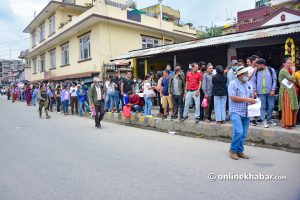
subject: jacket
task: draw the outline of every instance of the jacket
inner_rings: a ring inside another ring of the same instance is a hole
[[[178,85],[180,93],[180,95],[183,95],[185,90],[186,84],[184,78],[183,78],[180,76],[179,75]],[[170,78],[169,83],[168,90],[169,94],[173,95],[174,91],[174,76]]]
[[[90,104],[98,105],[98,102],[96,89],[95,85],[92,85],[89,91],[89,98]],[[102,86],[98,85],[100,86],[101,94],[101,98],[102,102],[104,100],[105,92],[105,91]]]
[[[205,73],[204,78],[203,76],[202,88],[205,95],[212,96],[213,94],[213,87],[212,80],[213,74]]]
[[[228,93],[227,88],[227,79],[226,75],[222,74],[216,74],[218,75],[214,75],[212,79],[213,87],[213,96],[227,96]]]

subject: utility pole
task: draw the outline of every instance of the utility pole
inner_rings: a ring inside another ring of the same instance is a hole
[[[164,0],[158,0],[160,8],[160,29],[162,29],[162,23],[163,17],[162,2]],[[164,37],[163,33],[162,35],[163,37],[163,42],[162,40],[164,46],[165,43],[164,38]]]

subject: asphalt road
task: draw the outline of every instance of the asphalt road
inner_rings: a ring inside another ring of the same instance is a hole
[[[103,123],[103,128],[99,130],[94,128],[93,120],[74,116],[66,116],[56,113],[51,113],[52,118],[48,120],[38,117],[37,107],[28,107],[23,103],[11,103],[0,96],[0,200],[122,200],[163,200],[218,199],[269,200],[274,199],[283,200],[300,200],[300,155],[283,151],[246,146],[246,152],[251,156],[251,160],[240,160],[236,161],[229,159],[228,152],[229,144],[210,140],[191,138],[135,128],[107,123]],[[254,176],[260,173],[264,175],[286,176],[287,180],[218,180],[211,182],[208,178],[209,173],[214,173],[223,179],[225,174],[233,179],[237,175],[246,173],[244,178],[251,178],[250,173]]]

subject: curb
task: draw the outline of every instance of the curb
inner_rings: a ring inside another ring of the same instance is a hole
[[[135,126],[143,128],[149,128],[160,131],[165,132],[169,132],[171,131],[183,133],[190,133],[200,137],[206,136],[204,137],[217,138],[215,137],[231,139],[232,124],[217,125],[213,123],[207,124],[209,123],[200,122],[196,124],[194,121],[189,121],[181,122],[177,120],[173,120],[167,119],[163,120],[159,118],[147,118],[143,116],[133,115],[130,117],[125,117],[120,114],[116,113],[107,112],[104,117],[105,121],[113,123],[117,123],[129,126]],[[268,129],[256,127],[251,127],[249,130],[248,136],[246,141],[265,145],[270,145],[276,147],[282,147],[291,149],[300,150],[300,134],[298,130],[280,130]]]

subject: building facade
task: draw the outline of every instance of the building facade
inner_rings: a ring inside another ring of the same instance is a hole
[[[115,56],[122,54],[134,49],[149,48],[163,45],[188,41],[196,39],[196,30],[192,29],[187,26],[182,26],[145,14],[141,14],[127,7],[125,0],[97,0],[90,4],[91,1],[85,0],[80,0],[72,1],[50,1],[47,6],[43,9],[25,29],[24,32],[31,34],[31,48],[26,55],[26,59],[30,60],[32,74],[31,81],[47,80],[54,79],[52,80],[76,79],[80,78],[89,80],[96,75],[102,77],[103,65]]]
[[[0,82],[3,83],[15,81],[15,75],[17,74],[20,69],[21,71],[23,67],[22,62],[21,60],[14,60],[4,59],[0,59]]]

